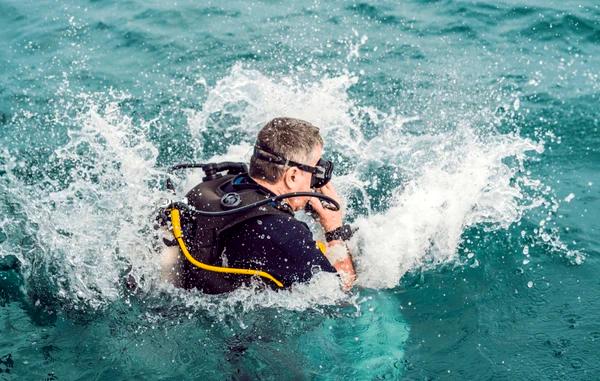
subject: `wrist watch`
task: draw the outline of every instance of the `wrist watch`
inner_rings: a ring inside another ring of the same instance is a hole
[[[352,237],[353,233],[353,231],[349,224],[345,224],[331,231],[325,233],[325,237],[327,242],[329,242],[335,240],[341,240],[346,241],[348,240]]]

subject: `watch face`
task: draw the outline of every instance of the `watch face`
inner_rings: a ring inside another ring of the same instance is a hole
[[[349,225],[343,225],[341,228],[340,234],[340,238],[343,240],[347,240],[351,238],[353,233],[352,230]]]

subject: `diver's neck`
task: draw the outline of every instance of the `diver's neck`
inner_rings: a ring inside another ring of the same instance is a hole
[[[274,184],[263,180],[252,177],[251,177],[256,183],[272,192],[272,193],[276,195],[280,195],[286,193],[286,191],[280,182]]]

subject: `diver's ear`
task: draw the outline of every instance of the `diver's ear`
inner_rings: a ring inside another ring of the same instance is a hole
[[[297,182],[298,178],[298,168],[294,167],[289,167],[284,173],[283,179],[284,181],[285,186],[289,189],[295,189],[296,187]]]

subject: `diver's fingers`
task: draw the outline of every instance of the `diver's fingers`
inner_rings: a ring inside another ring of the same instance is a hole
[[[324,187],[319,188],[319,191],[325,195],[332,197],[333,196],[337,196],[335,189],[331,183],[332,182],[330,182],[323,186]]]
[[[322,190],[329,191],[334,190],[333,184],[330,182],[328,182],[328,183],[324,185],[321,189]]]
[[[317,214],[320,214],[321,210],[322,212],[324,208],[320,201],[321,200],[316,197],[311,197],[309,200],[309,202]]]
[[[333,185],[331,182],[330,182],[326,184],[326,185],[319,189],[323,195],[327,196],[333,199],[339,203],[341,202],[340,198]]]

